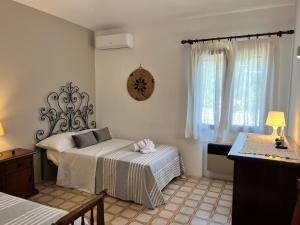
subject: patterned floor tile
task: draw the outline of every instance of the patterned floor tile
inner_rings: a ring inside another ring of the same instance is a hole
[[[122,212],[121,215],[127,218],[132,218],[136,216],[137,214],[138,213],[134,210],[130,209],[124,209],[126,210]]]
[[[136,220],[138,220],[140,222],[146,223],[150,221],[151,220],[151,216],[147,214],[141,213],[143,214],[139,214],[136,218]]]
[[[175,221],[178,222],[182,223],[183,224],[187,224],[190,218],[189,216],[188,216],[180,213],[175,216]]]
[[[179,178],[172,181],[163,191],[164,197],[166,200],[166,204],[160,206],[153,210],[145,208],[137,204],[120,200],[112,197],[107,197],[104,204],[105,212],[105,219],[106,225],[143,225],[147,224],[156,225],[221,225],[231,225],[232,183],[225,181],[206,178]],[[39,190],[39,193],[31,198],[32,201],[69,211],[76,209],[89,200],[93,198],[93,195],[80,191],[56,186],[52,181],[39,184],[35,187]]]
[[[168,220],[160,218],[156,218],[150,223],[153,225],[164,225],[168,224]]]
[[[204,219],[209,219],[211,213],[209,211],[199,210],[198,210],[196,214],[197,217]]]
[[[191,223],[191,225],[208,225],[208,221],[203,219],[198,218],[194,218]]]
[[[115,205],[111,206],[110,209],[109,207],[107,211],[113,214],[115,214],[115,215],[120,213],[123,209],[122,207]]]
[[[121,217],[117,217],[119,218],[115,218],[111,223],[113,225],[126,225],[129,221],[128,220]]]
[[[164,210],[160,212],[159,215],[159,216],[163,218],[170,219],[174,214],[172,212],[165,210]]]
[[[168,204],[166,204],[165,209],[172,211],[176,211],[180,206],[176,204],[170,203]]]
[[[180,212],[184,214],[191,215],[194,213],[194,209],[190,207],[182,207],[180,211]]]
[[[221,223],[227,223],[228,219],[228,217],[220,214],[214,214],[212,218],[214,221]]]

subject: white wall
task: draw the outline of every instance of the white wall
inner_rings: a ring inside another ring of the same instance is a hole
[[[213,37],[227,35],[234,35],[283,30],[294,28],[294,7],[284,7],[264,10],[232,14],[199,19],[174,21],[140,27],[127,28],[127,31],[133,32],[135,39],[135,49],[130,49],[103,51],[96,51],[95,55],[96,77],[97,120],[98,126],[109,126],[115,136],[126,138],[137,139],[147,137],[152,138],[156,142],[170,144],[178,146],[184,158],[187,174],[195,176],[202,176],[202,167],[203,147],[206,143],[197,143],[196,141],[184,139],[186,112],[187,93],[186,76],[188,68],[188,61],[189,47],[180,44],[181,39]],[[156,83],[155,90],[151,98],[143,102],[137,102],[128,95],[126,85],[127,79],[130,73],[141,64],[154,75]],[[281,39],[281,64],[280,68],[282,88],[281,102],[278,107],[283,110],[288,109],[289,84],[291,53],[293,36],[289,36]]]
[[[54,91],[67,82],[72,81],[83,90],[87,91],[91,96],[94,103],[94,60],[93,33],[89,30],[55,17],[46,14],[10,0],[0,0],[0,25],[1,29],[0,42],[0,120],[3,124],[5,131],[5,136],[0,137],[0,151],[13,148],[20,147],[34,149],[35,142],[34,137],[35,131],[41,128],[48,128],[46,121],[40,121],[39,109],[45,105],[45,97],[50,91]],[[39,178],[39,162],[36,158],[36,177]]]
[[[300,87],[300,59],[296,58],[296,51],[298,46],[300,46],[300,0],[297,0],[296,13],[297,13],[296,18],[296,27],[295,46],[295,50],[293,56],[294,61],[293,70],[293,79],[291,93],[292,99],[291,97],[290,112],[290,118],[289,123],[291,124],[289,132],[295,140],[299,147],[300,145]]]

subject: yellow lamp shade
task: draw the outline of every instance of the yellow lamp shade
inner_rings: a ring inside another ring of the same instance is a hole
[[[268,114],[267,120],[266,121],[266,125],[271,126],[281,127],[285,127],[286,125],[285,119],[284,112],[282,112],[270,111]]]
[[[0,136],[3,136],[4,134],[4,129],[2,123],[0,121]]]

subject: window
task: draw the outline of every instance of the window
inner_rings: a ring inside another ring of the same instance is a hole
[[[233,78],[233,90],[232,123],[233,126],[259,127],[261,119],[261,111],[264,107],[262,105],[264,100],[261,97],[263,92],[266,88],[266,81],[267,75],[264,69],[264,65],[267,64],[262,56],[258,54],[254,54],[246,57],[242,54],[238,54],[235,62]]]
[[[202,103],[201,110],[202,108],[201,115],[201,123],[209,125],[214,125],[216,121],[214,120],[220,120],[221,104],[222,92],[223,88],[224,72],[224,52],[220,52],[216,53],[210,52],[209,53],[202,55],[202,62],[201,66],[200,71],[202,71],[201,93]]]
[[[233,82],[231,99],[232,103],[231,116],[231,121],[230,125],[234,128],[242,127],[254,128],[260,125],[263,99],[261,98],[262,94],[266,87],[266,76],[264,66],[267,63],[262,55],[263,53],[258,53],[255,51],[246,51],[243,48],[237,52],[234,63]],[[219,124],[222,111],[222,101],[224,85],[224,76],[225,72],[224,61],[225,56],[223,51],[211,52],[201,55],[201,64],[199,72],[202,73],[201,84],[201,123],[212,126]]]
[[[192,62],[192,69],[189,84],[187,117],[185,137],[191,137],[198,138],[202,135],[216,133],[211,131],[217,131],[221,135],[226,135],[234,131],[240,131],[263,132],[266,113],[271,108],[273,93],[271,94],[274,84],[275,50],[279,40],[270,38],[245,41],[218,42],[210,43],[201,43],[192,46],[191,56]]]

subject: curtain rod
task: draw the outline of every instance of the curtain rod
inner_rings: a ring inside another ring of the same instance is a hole
[[[293,34],[296,32],[293,30],[289,30],[287,31],[283,31],[273,32],[265,33],[251,34],[245,35],[233,36],[221,37],[213,38],[203,39],[187,40],[183,40],[182,39],[181,44],[187,44],[185,43],[191,44],[199,42],[211,41],[218,40],[218,41],[222,40],[226,40],[226,39],[230,41],[233,39],[249,38],[250,39],[251,37],[255,37],[257,38],[263,36],[268,36],[270,37],[276,35],[279,37],[280,37],[285,34]]]

